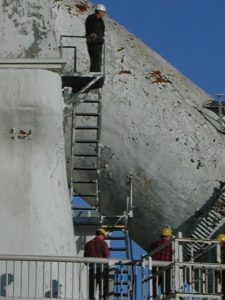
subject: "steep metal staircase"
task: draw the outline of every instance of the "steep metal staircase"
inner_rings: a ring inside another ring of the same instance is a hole
[[[194,229],[191,235],[192,238],[199,239],[203,239],[208,240],[212,238],[212,237],[217,231],[221,226],[225,224],[225,187],[223,187],[218,193],[218,194],[213,204],[210,209],[206,210],[204,214],[198,219],[197,224]],[[205,245],[196,244],[193,248],[192,252],[194,255],[198,253],[204,249]],[[184,253],[186,257],[187,258],[191,256],[190,246],[186,246],[188,247],[184,248]],[[194,249],[194,254],[193,252]]]
[[[132,241],[131,241],[129,232],[130,226],[130,221],[133,216],[133,189],[132,176],[130,173],[127,178],[129,186],[129,195],[127,198],[127,202],[126,209],[122,216],[116,216],[106,217],[105,222],[106,224],[106,221],[110,222],[106,225],[103,223],[102,227],[106,229],[110,233],[109,237],[110,245],[110,252],[112,257],[115,258],[133,260]],[[132,265],[128,264],[127,266],[117,265],[113,270],[115,278],[114,279],[114,290],[108,295],[114,295],[114,299],[135,299],[135,295],[133,294],[135,277],[134,273],[134,269]]]
[[[71,172],[71,196],[73,199],[73,218],[75,226],[93,226],[93,228],[100,226],[110,233],[109,237],[111,257],[116,259],[118,255],[122,259],[132,259],[132,250],[131,241],[129,235],[129,224],[130,220],[133,216],[133,179],[130,173],[126,179],[129,186],[129,195],[127,198],[126,210],[121,214],[117,215],[103,215],[101,201],[102,201],[99,182],[101,171],[100,161],[101,151],[101,135],[102,99],[100,91],[98,90],[93,93],[89,92],[83,100],[73,106],[72,127]],[[129,264],[126,269],[123,264],[122,276],[120,267],[119,265],[109,271],[115,275],[114,284],[114,290],[110,292],[109,296],[113,295],[114,299],[131,299],[132,287],[132,268]],[[87,200],[90,206],[82,206],[78,205],[81,198]]]
[[[89,95],[87,99],[86,99],[73,109],[72,126],[73,129],[71,161],[72,170],[71,171],[71,187],[72,191],[71,196],[74,200],[73,210],[80,210],[97,211],[100,213],[101,209],[99,184],[100,166],[100,147],[101,125],[101,94],[98,90],[97,94]],[[87,208],[83,207],[76,208],[76,203],[79,198],[87,199],[91,206]]]
[[[102,113],[102,96],[101,91],[104,81],[104,73],[93,73],[83,74],[76,71],[76,46],[71,46],[63,45],[63,39],[72,38],[74,36],[62,36],[60,48],[62,53],[62,48],[70,48],[74,49],[74,70],[71,72],[62,72],[62,78],[65,103],[71,107],[72,114],[71,127],[71,159],[70,182],[73,216],[73,221],[75,226],[86,226],[93,229],[93,233],[100,226],[110,233],[109,237],[111,258],[119,255],[119,259],[132,259],[133,255],[131,241],[129,235],[129,226],[130,220],[133,216],[133,179],[131,174],[128,175],[129,195],[126,202],[126,208],[120,215],[104,215],[102,212],[102,200],[99,181],[101,173],[101,135]],[[114,279],[114,288],[109,295],[110,299],[134,299],[132,296],[132,288],[133,270],[130,264],[126,267],[119,265],[110,270]],[[83,200],[87,201],[88,206]]]
[[[113,258],[128,259],[133,260],[133,257],[131,241],[129,237],[129,229],[128,225],[117,225],[109,227],[110,226],[104,226],[106,230],[108,230],[115,234],[109,237],[110,243],[110,252]],[[116,265],[112,271],[114,272],[114,289],[115,290],[111,291],[110,295],[114,295],[114,299],[135,299],[132,297],[133,289],[132,281],[134,278],[134,274],[133,270],[132,265],[128,265]]]

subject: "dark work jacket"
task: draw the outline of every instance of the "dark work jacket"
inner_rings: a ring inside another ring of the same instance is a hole
[[[103,239],[102,241],[99,237],[95,237],[95,238],[86,243],[84,251],[84,257],[94,257],[105,258],[109,258],[109,249],[107,244]]]
[[[87,37],[90,36],[91,33],[95,33],[97,36],[97,38],[101,38],[104,41],[103,39],[105,31],[105,27],[104,22],[101,18],[98,19],[95,14],[93,14],[88,16],[85,23],[86,35]]]

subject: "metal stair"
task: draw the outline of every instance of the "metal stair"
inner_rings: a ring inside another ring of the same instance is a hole
[[[221,194],[219,195],[217,200],[213,206],[208,212],[206,216],[202,218],[200,222],[196,227],[192,234],[193,239],[194,238],[201,238],[210,239],[213,235],[225,222],[225,189],[223,189],[222,191],[221,189]]]
[[[123,259],[133,260],[132,246],[129,231],[129,224],[130,220],[133,216],[132,191],[132,177],[130,174],[128,177],[128,181],[130,189],[129,193],[129,197],[127,197],[127,205],[126,210],[122,216],[116,216],[106,217],[105,222],[107,225],[103,223],[102,227],[106,230],[111,233],[108,238],[110,242],[110,253],[112,258],[116,258]],[[125,266],[118,265],[112,270],[114,273],[114,290],[110,292],[114,295],[114,299],[119,300],[124,299],[122,300],[134,299],[132,294],[133,292],[133,287],[134,271],[133,266],[129,265]]]
[[[211,239],[212,237],[221,226],[225,224],[225,188],[221,189],[217,198],[213,205],[207,212],[204,216],[199,219],[199,222],[193,231],[191,235],[192,238],[199,239]],[[197,253],[201,250],[201,246],[196,244],[194,247],[194,252]],[[190,247],[185,247],[184,252],[186,256],[190,256]]]
[[[86,199],[91,206],[90,210],[101,211],[100,204],[99,178],[100,172],[100,149],[101,127],[101,111],[102,107],[101,100],[101,94],[99,90],[96,94],[89,93],[87,98],[78,105],[74,105],[73,110],[72,126],[73,130],[72,152],[72,159],[71,163],[72,167],[71,186],[71,198],[73,198],[73,210],[88,210],[86,207],[75,206],[80,198]]]
[[[129,229],[128,224],[124,224],[126,225],[102,226],[107,230],[112,232],[109,238],[110,244],[110,251],[111,257],[115,258],[126,259],[133,259],[132,255],[131,246],[131,242],[129,236]],[[114,295],[114,299],[118,299],[118,300],[122,299],[126,300],[128,299],[132,299],[132,283],[133,273],[132,266],[129,265],[125,266],[116,265],[113,270],[110,271],[114,273],[114,290],[110,293]]]

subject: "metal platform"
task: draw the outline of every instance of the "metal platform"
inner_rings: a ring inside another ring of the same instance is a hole
[[[98,226],[98,228],[101,224],[101,217],[98,211],[94,210],[73,210],[73,221],[74,225],[94,226]]]
[[[84,74],[85,73],[73,72],[63,72],[62,74],[61,72],[62,83],[62,87],[70,87],[72,88],[72,92],[75,94],[79,92],[84,89],[84,92],[89,92],[90,90],[102,88],[103,87],[105,78],[102,73],[89,72]]]
[[[219,102],[217,101],[210,101],[212,100],[208,101],[204,104],[204,107],[210,109],[218,111],[219,106]],[[221,102],[223,110],[224,108],[225,110],[225,102]]]

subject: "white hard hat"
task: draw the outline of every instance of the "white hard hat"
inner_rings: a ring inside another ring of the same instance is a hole
[[[102,4],[97,4],[95,10],[106,12],[106,9],[104,5]]]

